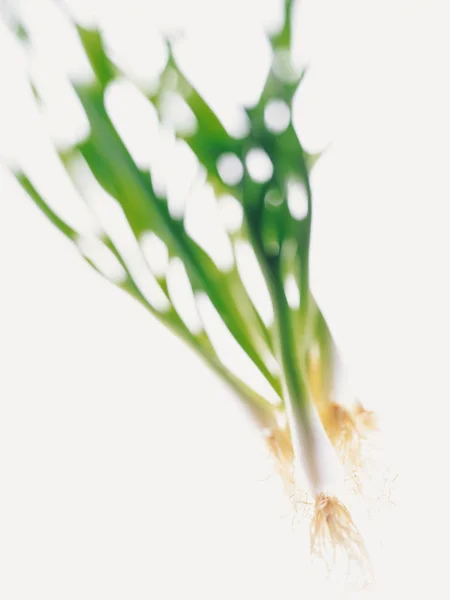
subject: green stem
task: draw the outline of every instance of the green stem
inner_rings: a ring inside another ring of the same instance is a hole
[[[294,445],[294,453],[303,461],[312,485],[315,490],[319,482],[318,467],[316,459],[315,442],[311,425],[309,393],[302,362],[298,357],[298,344],[295,333],[296,329],[295,325],[292,321],[292,312],[287,302],[282,283],[276,270],[272,270],[267,280],[273,304],[276,329],[278,341],[278,348],[279,360],[282,368],[285,391],[284,398],[288,420]]]
[[[280,261],[280,256],[270,257],[264,252],[262,241],[259,235],[259,209],[252,211],[247,207],[245,213],[248,236],[253,247],[264,276],[272,302],[274,313],[274,323],[273,327],[278,361],[281,368],[284,391],[283,398],[294,448],[295,455],[304,463],[312,488],[316,491],[319,483],[318,466],[316,461],[315,442],[311,426],[309,394],[303,362],[299,360],[298,349],[298,342],[295,324],[292,320],[292,312],[287,302],[283,285]]]

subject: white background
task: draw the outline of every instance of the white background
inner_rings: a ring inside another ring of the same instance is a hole
[[[204,598],[345,597],[345,588],[324,588],[310,576],[274,478],[264,481],[270,470],[263,448],[236,401],[194,357],[138,305],[97,276],[2,171],[0,177],[0,595],[1,599]],[[447,574],[449,417],[450,251],[449,116],[449,10],[445,0],[342,0],[304,0],[298,20],[299,57],[311,66],[294,117],[302,140],[313,151],[332,142],[313,174],[315,212],[312,253],[312,284],[340,344],[354,390],[365,403],[379,411],[389,460],[400,472],[395,509],[364,525],[372,542],[379,583],[373,597],[390,598],[431,595],[444,599],[450,592]],[[148,18],[148,37],[159,22],[187,28],[198,74],[222,102],[255,94],[265,58],[254,29],[277,14],[272,1],[147,1],[110,5],[110,27],[119,24],[138,48],[147,30],[144,25],[135,35],[126,22],[135,9]],[[4,31],[0,30],[0,154],[10,160],[19,153],[41,169],[37,126],[28,113],[21,63]],[[42,10],[44,56],[54,39],[56,28]],[[37,15],[45,3],[31,0]],[[249,33],[240,44],[239,30]]]

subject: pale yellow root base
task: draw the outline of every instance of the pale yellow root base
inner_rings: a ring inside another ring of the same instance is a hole
[[[371,411],[366,410],[362,404],[358,400],[352,408],[351,413],[353,419],[356,426],[358,430],[361,434],[367,434],[374,431],[378,430],[378,425],[375,413]]]
[[[349,570],[352,563],[356,565],[364,576],[365,582],[373,582],[373,575],[367,551],[361,536],[347,508],[335,497],[320,492],[315,500],[313,517],[310,526],[310,547],[312,555],[319,558],[325,562],[327,569],[331,572],[332,568],[336,563],[339,554],[344,556],[348,562]]]
[[[292,443],[290,435],[287,429],[278,428],[274,428],[266,433],[266,440],[269,450],[275,461],[276,467],[285,487],[287,493],[290,498],[295,493],[294,469],[294,455]]]
[[[343,463],[358,464],[360,452],[361,435],[351,414],[346,408],[334,402],[330,402],[320,410],[320,415],[323,425],[328,436]]]
[[[354,406],[349,410],[334,401],[332,391],[326,384],[321,363],[320,354],[316,351],[309,351],[307,364],[308,370],[308,382],[310,391],[328,436],[343,463],[352,466],[357,466],[359,461],[360,447],[361,438],[372,431],[378,429],[375,414],[365,409],[360,402],[356,402]]]
[[[266,433],[266,442],[275,462],[288,494],[294,503],[296,514],[301,507],[304,517],[312,510],[313,514],[310,525],[310,549],[312,556],[319,558],[323,561],[330,574],[337,562],[338,557],[344,557],[349,571],[352,565],[357,567],[363,579],[365,584],[373,582],[373,577],[370,562],[364,542],[347,508],[336,497],[321,493],[317,495],[314,504],[308,501],[306,495],[299,498],[295,491],[294,468],[294,455],[291,439],[288,431],[282,428],[274,428]]]

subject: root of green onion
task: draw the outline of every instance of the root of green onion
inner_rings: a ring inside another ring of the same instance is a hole
[[[324,561],[330,572],[336,562],[339,554],[344,555],[349,564],[354,563],[359,567],[366,583],[371,583],[373,579],[373,573],[368,553],[361,535],[353,520],[349,511],[337,497],[321,493],[316,496],[314,507],[314,512],[310,526],[311,554]]]

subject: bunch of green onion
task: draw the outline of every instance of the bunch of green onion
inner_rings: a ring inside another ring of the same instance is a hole
[[[336,369],[339,362],[336,346],[326,321],[310,288],[309,262],[312,210],[310,173],[318,157],[304,151],[292,124],[292,101],[304,74],[296,71],[290,61],[292,1],[286,0],[284,24],[278,33],[270,37],[274,60],[258,102],[246,111],[250,127],[245,137],[233,137],[179,68],[168,41],[168,61],[155,89],[150,93],[140,90],[161,116],[168,89],[181,97],[195,117],[196,130],[179,135],[193,152],[218,203],[231,197],[244,216],[238,228],[226,232],[233,254],[240,243],[249,245],[256,260],[255,267],[262,273],[274,316],[269,323],[259,313],[235,260],[228,268],[221,268],[186,231],[183,216],[171,214],[165,194],[154,185],[151,173],[138,167],[105,109],[105,92],[116,79],[127,77],[109,56],[99,30],[89,30],[74,23],[95,78],[89,83],[71,82],[91,126],[88,137],[72,147],[58,152],[59,159],[88,207],[91,201],[83,178],[87,174],[121,207],[138,247],[149,233],[164,246],[170,259],[181,261],[195,297],[206,296],[228,331],[260,373],[271,392],[266,397],[233,373],[221,360],[205,328],[190,328],[175,307],[165,272],[152,272],[151,263],[145,263],[165,301],[159,304],[150,301],[117,241],[108,232],[108,227],[100,222],[96,243],[121,266],[121,278],[111,277],[84,250],[82,235],[58,216],[24,171],[15,167],[14,176],[36,205],[78,249],[95,270],[134,297],[189,346],[228,384],[254,420],[271,452],[290,495],[303,486],[297,473],[303,469],[312,499],[311,550],[325,555],[327,546],[344,549],[350,558],[366,558],[365,546],[348,510],[328,488],[324,475],[327,460],[320,448],[331,444],[347,470],[356,474],[360,463],[360,440],[375,425],[373,416],[358,403],[345,407],[336,398]],[[269,127],[268,112],[276,106],[286,117],[282,126]],[[255,155],[271,167],[262,175],[250,167]],[[227,177],[226,164],[239,166],[239,177]],[[84,174],[71,168],[75,159],[84,161]],[[296,301],[291,301],[287,287],[295,288]]]

